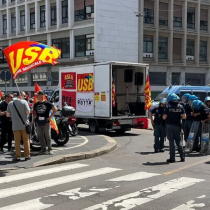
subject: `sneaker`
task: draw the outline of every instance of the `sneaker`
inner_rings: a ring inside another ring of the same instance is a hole
[[[13,161],[16,162],[20,162],[20,158],[14,158]]]
[[[4,150],[0,150],[0,155],[3,155],[5,153]]]
[[[167,162],[170,163],[174,163],[175,161],[176,160],[167,159]]]
[[[164,149],[162,149],[158,152],[164,153]]]
[[[27,157],[25,157],[25,161],[31,160],[31,157],[29,156]]]
[[[39,153],[39,154],[44,155],[49,154],[45,151],[41,150]]]
[[[8,149],[8,153],[14,153],[14,150],[12,149]]]
[[[48,151],[49,156],[50,155],[53,155],[54,154],[52,150]]]
[[[157,150],[155,150],[154,153],[159,153],[159,151]]]
[[[185,162],[185,158],[181,158],[180,162],[181,160],[181,162]]]

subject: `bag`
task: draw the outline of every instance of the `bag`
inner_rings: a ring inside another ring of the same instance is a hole
[[[32,130],[31,131],[31,126],[29,124],[25,123],[24,122],[15,104],[15,102],[13,102],[13,104],[15,108],[17,113],[23,124],[24,125],[25,125],[26,132],[27,134],[31,134]]]

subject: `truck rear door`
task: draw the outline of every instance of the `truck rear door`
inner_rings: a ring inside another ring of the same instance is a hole
[[[94,82],[95,102],[95,117],[103,117],[110,118],[111,116],[111,93],[110,95],[111,87],[111,75],[110,64],[99,64],[101,65],[96,65],[94,68]]]

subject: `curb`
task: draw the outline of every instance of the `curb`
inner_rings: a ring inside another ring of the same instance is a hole
[[[114,150],[117,146],[117,145],[116,141],[112,138],[108,136],[103,135],[99,135],[99,136],[104,138],[108,141],[107,145],[95,150],[88,152],[77,153],[73,154],[65,155],[61,155],[36,162],[33,165],[33,167],[37,167],[50,165],[71,162],[79,160],[88,159],[106,154]]]

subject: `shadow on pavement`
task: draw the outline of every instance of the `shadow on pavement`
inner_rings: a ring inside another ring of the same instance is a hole
[[[136,154],[145,155],[154,154],[154,152],[135,152]]]
[[[7,170],[3,170],[1,171],[0,172],[0,177],[3,177],[7,175],[5,174],[9,172]]]
[[[158,162],[150,163],[152,162],[149,162],[141,164],[147,166],[152,166],[163,165],[167,165],[170,163],[164,162]]]

